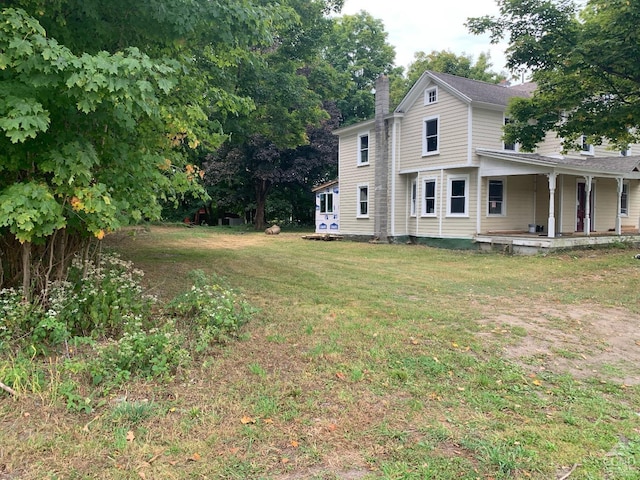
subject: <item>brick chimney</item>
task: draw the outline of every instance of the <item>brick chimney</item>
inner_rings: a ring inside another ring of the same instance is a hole
[[[388,194],[389,166],[388,135],[387,126],[385,117],[389,112],[389,77],[382,75],[376,80],[375,89],[375,175],[374,202],[375,207],[374,216],[374,232],[375,240],[383,242],[388,241],[388,211],[389,207]]]

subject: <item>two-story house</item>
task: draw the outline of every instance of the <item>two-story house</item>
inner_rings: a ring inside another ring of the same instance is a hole
[[[504,115],[511,97],[530,95],[535,85],[529,84],[507,87],[436,72],[426,71],[393,112],[389,111],[388,79],[381,77],[376,86],[376,115],[374,119],[338,129],[334,132],[339,138],[340,235],[348,238],[398,242],[411,241],[452,247],[497,246],[525,253],[545,249],[619,241],[622,235],[632,241],[640,241],[637,234],[640,221],[640,155],[640,147],[632,146],[630,151],[616,152],[585,143],[581,151],[561,154],[561,140],[550,134],[535,153],[520,153],[517,145],[504,144],[501,130],[509,119]]]

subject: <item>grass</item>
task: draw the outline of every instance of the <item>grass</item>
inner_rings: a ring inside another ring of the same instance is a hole
[[[543,362],[522,362],[504,356],[504,348],[529,339],[528,326],[503,324],[496,314],[518,315],[516,307],[534,311],[549,305],[556,311],[586,305],[621,309],[637,318],[640,271],[625,250],[571,252],[547,256],[519,257],[432,249],[418,246],[302,241],[296,233],[276,236],[214,228],[153,228],[132,236],[117,234],[108,243],[144,270],[148,289],[168,300],[186,289],[188,271],[199,268],[222,276],[261,311],[243,330],[241,340],[223,345],[217,352],[184,370],[170,383],[132,382],[121,390],[95,394],[88,383],[78,392],[64,392],[62,377],[51,401],[52,382],[28,380],[29,363],[23,358],[13,360],[14,374],[24,376],[25,394],[18,399],[0,398],[0,479],[6,471],[18,478],[106,478],[399,479],[555,479],[579,463],[570,479],[634,478],[640,459],[640,389],[606,377],[624,374],[624,366],[603,365],[596,380],[541,366]],[[556,312],[548,317],[550,328],[566,334],[575,326]],[[554,355],[563,360],[578,361],[573,346],[558,347]],[[81,408],[84,397],[96,395],[90,413]],[[80,405],[73,412],[65,405],[72,400]]]

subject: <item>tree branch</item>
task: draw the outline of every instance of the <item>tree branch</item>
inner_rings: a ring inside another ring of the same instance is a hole
[[[0,381],[0,388],[5,391],[14,396],[18,396],[17,395],[16,391],[11,388]]]

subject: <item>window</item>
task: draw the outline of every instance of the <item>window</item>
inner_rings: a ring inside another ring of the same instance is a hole
[[[628,204],[629,188],[629,184],[628,182],[624,182],[621,194],[620,203],[620,215],[628,216]]]
[[[369,163],[369,134],[365,133],[358,136],[358,164],[360,165]]]
[[[627,157],[625,156],[630,156],[632,154],[631,151],[630,147],[628,147],[625,149],[620,151],[620,156]]]
[[[503,145],[503,149],[508,151],[512,151],[517,152],[518,150],[518,146],[516,143],[512,143],[508,144],[509,143],[504,143]],[[504,120],[504,126],[508,125],[512,121],[510,119],[505,117]]]
[[[358,188],[358,212],[357,216],[362,217],[368,217],[368,185],[359,185]]]
[[[425,90],[424,97],[424,103],[425,105],[429,105],[437,102],[438,100],[438,93],[437,86],[435,86]]]
[[[320,213],[333,213],[333,193],[329,192],[330,193],[320,193]]]
[[[413,180],[411,186],[410,215],[412,216],[416,216],[416,212],[417,190],[417,180]]]
[[[439,153],[439,145],[438,124],[440,118],[436,117],[424,119],[423,126],[423,155],[430,155]]]
[[[423,209],[423,215],[428,216],[436,216],[436,179],[425,179],[423,185],[424,196]]]
[[[448,214],[454,216],[468,216],[468,194],[467,190],[468,180],[468,176],[462,177],[449,177],[449,191]]]
[[[581,138],[581,154],[588,155],[593,155],[594,153],[594,148],[592,144],[588,143],[586,135],[582,135]]]
[[[504,215],[504,209],[503,211],[504,201],[504,180],[489,180],[488,185],[488,215]]]

